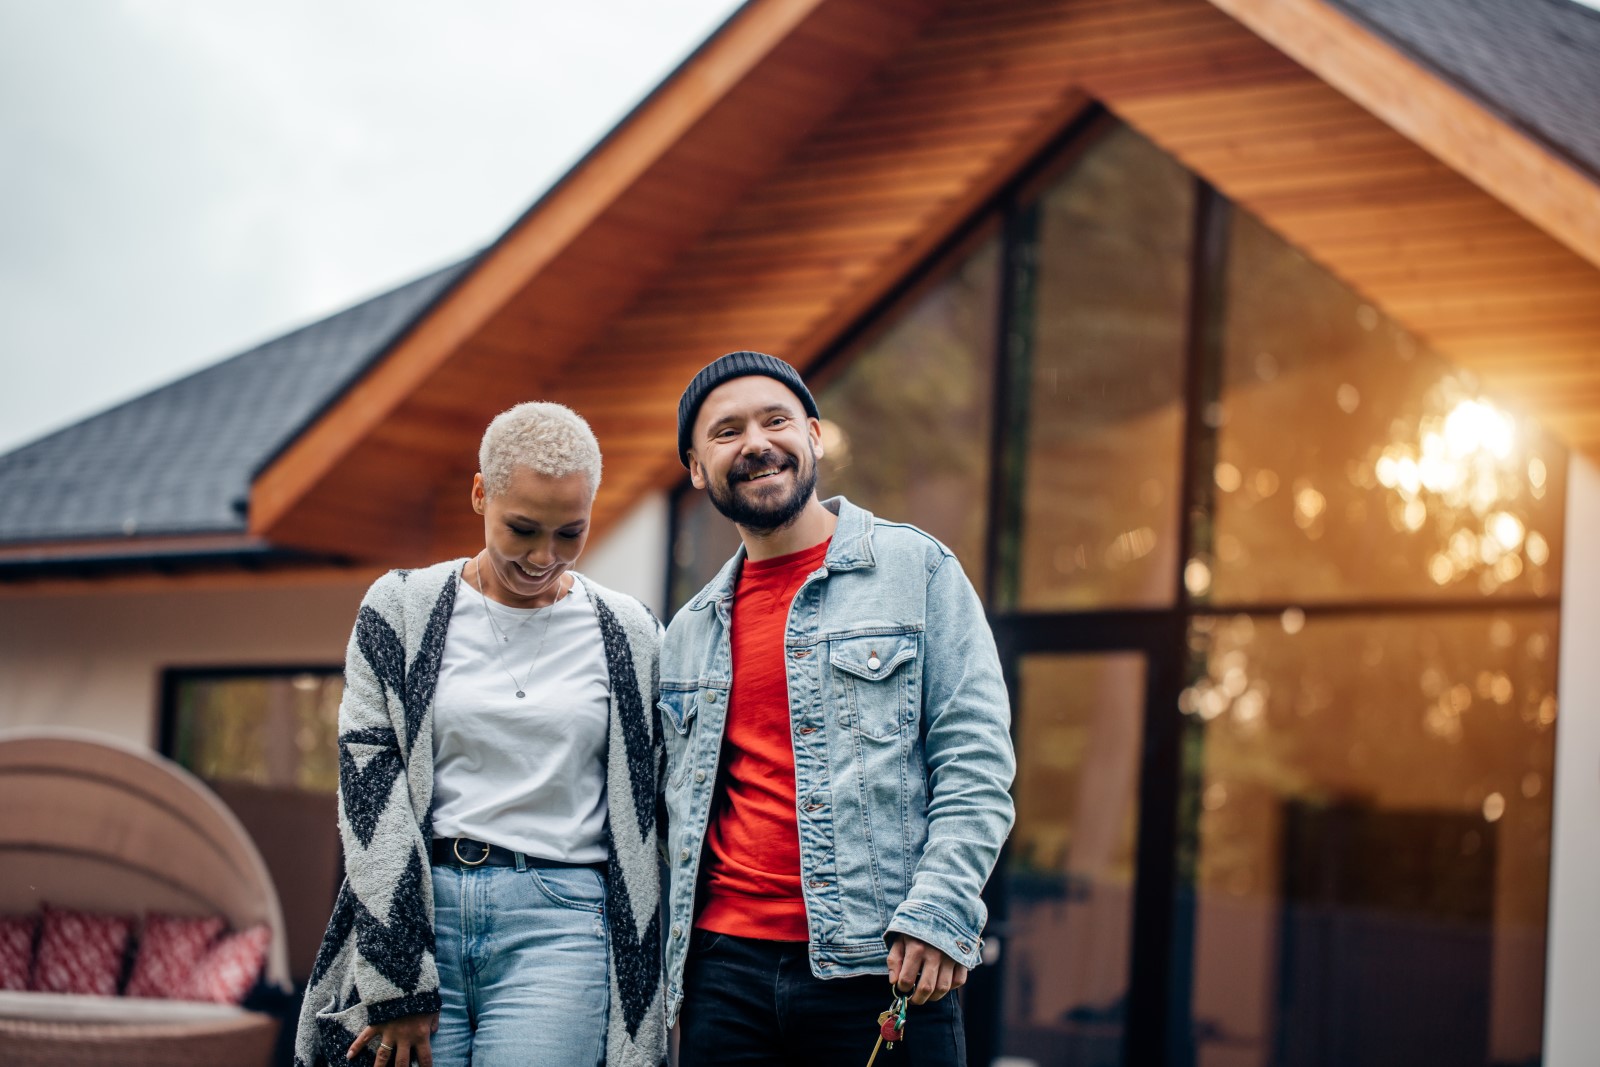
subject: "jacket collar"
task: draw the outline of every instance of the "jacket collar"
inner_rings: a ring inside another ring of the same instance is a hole
[[[822,502],[823,506],[837,515],[838,521],[824,561],[824,567],[828,573],[874,567],[873,535],[874,517],[870,512],[853,504],[841,495]],[[686,606],[690,610],[700,610],[713,603],[731,597],[746,554],[742,543],[712,581]]]

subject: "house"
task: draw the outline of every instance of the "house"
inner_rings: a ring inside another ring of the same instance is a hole
[[[591,419],[607,458],[588,570],[668,610],[684,602],[732,548],[730,530],[684,482],[673,447],[677,394],[701,364],[736,347],[769,350],[806,370],[826,419],[823,487],[931,530],[954,548],[986,599],[1014,694],[1019,822],[991,893],[992,936],[966,999],[975,1064],[1586,1064],[1597,1046],[1600,845],[1588,831],[1600,804],[1600,541],[1585,535],[1600,519],[1600,12],[1559,0],[751,0],[494,244],[475,256],[0,458],[0,724],[72,723],[158,746],[214,783],[255,834],[277,876],[302,974],[338,871],[329,797],[339,664],[359,593],[378,570],[471,552],[482,536],[464,502],[482,426],[519,399],[558,398]]]

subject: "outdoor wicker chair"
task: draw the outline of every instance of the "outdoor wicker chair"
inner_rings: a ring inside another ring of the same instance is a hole
[[[290,986],[283,918],[276,891],[258,852],[239,822],[204,784],[166,758],[106,736],[79,731],[0,731],[0,913],[29,913],[46,902],[58,907],[136,915],[152,911],[180,915],[221,915],[235,930],[265,923],[272,933],[263,981],[283,991]],[[212,1064],[269,1065],[280,1022],[269,1015],[223,1004],[0,991],[0,1038],[10,1067],[89,1064],[150,1065]]]

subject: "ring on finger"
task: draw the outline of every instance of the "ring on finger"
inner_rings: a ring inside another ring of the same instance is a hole
[[[394,1051],[395,1046],[389,1044],[385,1042],[380,1041],[379,1048],[380,1051],[385,1051],[390,1052]]]

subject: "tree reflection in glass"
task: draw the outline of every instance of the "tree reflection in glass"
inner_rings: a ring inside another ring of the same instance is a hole
[[[888,520],[914,523],[948,544],[979,591],[984,587],[995,364],[993,354],[998,278],[998,241],[992,238],[956,264],[843,363],[841,370],[817,390],[825,451],[817,488],[824,497],[841,494]]]
[[[1178,473],[1183,427],[1183,376],[1194,180],[1181,166],[1131,129],[1118,126],[1093,145],[1037,203],[1035,243],[1017,279],[1015,357],[1026,367],[1026,443],[1019,579],[1015,584],[1015,605],[1028,611],[1166,605],[1173,601],[1179,506]]]
[[[1471,376],[1438,357],[1354,292],[1242,210],[1235,209],[1229,237],[1222,393],[1216,410],[1218,460],[1207,476],[1214,486],[1214,517],[1196,543],[1210,548],[1197,558],[1209,580],[1195,593],[1226,604],[1420,597],[1471,598],[1489,594],[1554,595],[1558,590],[1565,450],[1534,423],[1486,396]]]
[[[288,675],[252,675],[185,678],[178,683],[173,755],[178,762],[208,782],[231,782],[332,794],[338,786],[337,714],[343,686],[341,674],[319,672]]]
[[[1299,1044],[1306,1034],[1323,1034],[1337,1062],[1523,1062],[1539,1050],[1554,751],[1556,611],[1521,610],[1412,616],[1196,617],[1190,632],[1192,682],[1179,705],[1188,720],[1196,818],[1193,1004],[1199,1065],[1322,1062]],[[1382,1058],[1414,1041],[1433,1049],[1416,1060]]]

